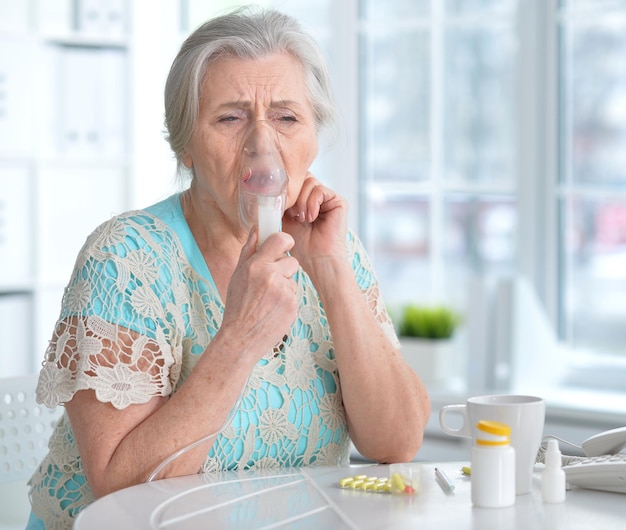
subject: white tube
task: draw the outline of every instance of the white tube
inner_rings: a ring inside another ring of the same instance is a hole
[[[257,196],[257,213],[258,235],[258,245],[260,245],[266,240],[268,236],[281,230],[282,212],[282,208],[276,206],[281,202],[274,197]]]

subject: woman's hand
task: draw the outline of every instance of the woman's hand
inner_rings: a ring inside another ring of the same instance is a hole
[[[346,241],[348,202],[328,187],[323,185],[309,173],[303,184],[299,195],[294,205],[286,211],[283,217],[283,231],[292,235],[296,243],[291,252],[310,275],[314,265],[320,258],[346,258]]]
[[[219,333],[223,334],[227,329],[233,331],[237,340],[242,342],[242,351],[255,352],[254,362],[268,351],[280,341],[297,315],[298,301],[296,297],[297,284],[292,277],[298,270],[298,262],[294,257],[287,255],[294,243],[292,236],[284,233],[272,234],[257,251],[257,230],[253,228],[244,246],[228,287],[222,326]]]

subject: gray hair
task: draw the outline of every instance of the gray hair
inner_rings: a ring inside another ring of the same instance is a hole
[[[209,20],[193,32],[182,45],[171,67],[165,86],[165,118],[166,138],[176,158],[179,178],[186,174],[182,159],[183,152],[190,140],[196,124],[203,78],[210,65],[221,57],[230,56],[245,59],[258,59],[273,53],[287,52],[300,61],[306,73],[306,85],[318,133],[325,129],[335,129],[336,114],[326,65],[317,44],[311,36],[305,32],[295,19],[273,10],[250,11],[247,7],[231,13]]]

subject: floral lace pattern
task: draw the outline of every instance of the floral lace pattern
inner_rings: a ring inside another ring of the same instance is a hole
[[[120,409],[175,392],[219,328],[223,312],[222,302],[211,281],[200,276],[188,261],[177,235],[170,227],[144,210],[118,216],[100,226],[88,239],[79,256],[63,298],[61,312],[45,357],[37,390],[38,401],[51,407],[69,401],[78,390],[93,389],[98,399]],[[349,439],[330,331],[315,288],[302,269],[296,274],[300,304],[298,317],[285,339],[257,363],[249,378],[239,406],[229,426],[215,439],[201,471],[348,463]],[[67,528],[78,512],[93,500],[84,473],[70,423],[64,413],[49,443],[49,452],[30,481],[33,510],[50,529]],[[357,237],[349,232],[348,251],[360,288],[389,338],[398,346],[393,326],[382,301],[369,261]]]

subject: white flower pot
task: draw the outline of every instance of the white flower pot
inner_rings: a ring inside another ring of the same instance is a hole
[[[452,338],[448,339],[426,339],[411,337],[400,337],[401,349],[401,353],[406,361],[422,380],[425,383],[442,383],[451,377],[454,368],[453,364],[454,346],[454,342]]]

